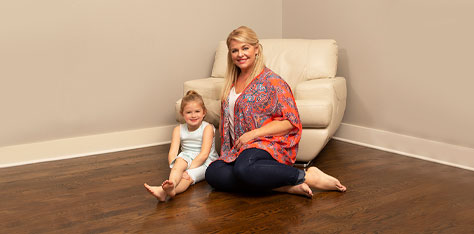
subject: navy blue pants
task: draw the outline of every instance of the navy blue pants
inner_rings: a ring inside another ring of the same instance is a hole
[[[212,163],[207,169],[205,175],[206,181],[213,187],[219,190],[228,191],[263,191],[290,185],[296,185],[304,182],[305,171],[280,163],[273,158],[267,151],[255,148],[251,148],[243,151],[234,162],[229,163],[219,160]]]

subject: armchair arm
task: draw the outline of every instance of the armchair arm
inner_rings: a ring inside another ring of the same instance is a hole
[[[337,77],[333,78],[327,78],[310,80],[301,82],[296,86],[295,91],[295,100],[306,100],[329,99],[336,98],[338,101],[345,100],[347,95],[346,82],[343,77]]]
[[[204,98],[206,98],[216,100],[220,100],[221,93],[225,82],[224,78],[217,78],[211,77],[207,78],[190,80],[183,83],[184,95],[187,91],[192,90],[194,90],[198,92]]]
[[[329,137],[333,135],[335,131],[338,127],[342,120],[346,105],[346,101],[347,91],[345,78],[341,77],[336,77],[334,78],[330,78],[316,79],[302,82],[297,85],[294,92],[297,103],[305,104],[298,107],[301,111],[302,120],[304,129],[305,125],[310,128],[327,128]],[[310,116],[302,116],[306,114]]]

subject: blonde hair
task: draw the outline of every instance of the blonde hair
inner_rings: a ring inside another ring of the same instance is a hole
[[[186,105],[191,102],[197,102],[202,107],[204,114],[207,113],[207,109],[206,109],[202,96],[195,91],[193,90],[189,90],[183,98],[182,97],[180,109],[180,113],[183,114],[183,111]]]
[[[232,86],[237,82],[237,79],[240,73],[240,68],[233,63],[230,48],[230,44],[232,40],[238,41],[240,42],[249,44],[253,46],[258,47],[258,54],[255,59],[253,69],[249,77],[247,77],[245,87],[253,80],[253,78],[257,75],[262,71],[265,66],[264,64],[263,49],[262,45],[259,42],[257,35],[253,30],[248,27],[244,26],[240,26],[240,27],[232,31],[229,35],[227,39],[228,54],[227,59],[227,68],[225,76],[225,84],[223,90],[222,96],[222,100],[225,100],[229,94]]]

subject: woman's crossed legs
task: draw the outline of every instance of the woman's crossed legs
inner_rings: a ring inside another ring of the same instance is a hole
[[[267,152],[260,149],[253,148],[244,150],[234,162],[228,163],[219,160],[212,163],[208,168],[206,172],[206,180],[212,187],[226,191],[260,191],[271,190],[307,196],[311,198],[312,194],[310,187],[327,190],[334,190],[345,191],[345,187],[336,179],[324,173],[315,167],[309,168],[307,172],[278,162]]]

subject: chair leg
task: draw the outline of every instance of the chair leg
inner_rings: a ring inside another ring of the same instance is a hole
[[[305,170],[312,164],[314,159],[308,162],[298,162],[300,161],[294,162],[296,163],[292,166]]]

